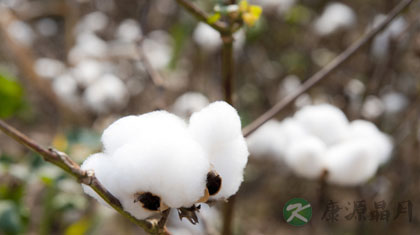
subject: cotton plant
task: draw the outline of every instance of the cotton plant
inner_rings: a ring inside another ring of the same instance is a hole
[[[198,111],[200,110],[209,104],[209,101],[207,97],[201,93],[197,92],[187,92],[176,98],[174,102],[171,107],[171,111],[178,116],[185,119],[190,117],[193,113]]]
[[[200,111],[193,113],[188,124],[180,117],[165,111],[156,111],[136,116],[128,116],[117,120],[104,130],[101,140],[103,144],[103,152],[93,154],[86,159],[81,167],[84,170],[93,171],[101,184],[120,201],[124,209],[138,219],[144,219],[170,208],[183,208],[194,208],[197,203],[213,200],[226,200],[237,192],[243,179],[243,171],[247,162],[248,152],[245,140],[242,135],[240,119],[235,109],[227,103],[221,101],[210,104]],[[107,204],[88,186],[82,185],[85,192],[103,204]]]
[[[341,110],[329,104],[307,106],[296,112],[293,117],[287,118],[281,122],[272,120],[248,138],[248,144],[250,151],[253,155],[270,155],[290,167],[296,175],[311,179],[318,179],[327,171],[327,181],[334,184],[349,186],[361,185],[374,176],[379,166],[386,163],[390,158],[392,150],[392,141],[387,135],[383,133],[371,122],[363,120],[349,121]]]

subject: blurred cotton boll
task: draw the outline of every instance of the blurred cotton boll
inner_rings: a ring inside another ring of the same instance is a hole
[[[194,31],[193,36],[194,41],[202,48],[206,50],[206,51],[213,52],[217,50],[221,45],[220,33],[207,24],[205,23],[199,22],[201,23],[198,23]]]
[[[158,69],[162,69],[167,66],[170,61],[172,54],[172,48],[173,40],[169,34],[164,31],[157,30],[149,33],[142,43],[142,47],[145,54],[154,68]]]
[[[341,3],[335,2],[327,5],[322,14],[314,23],[314,28],[317,33],[322,36],[325,36],[335,32],[340,29],[344,29],[352,27],[356,23],[356,18],[355,14],[351,8]]]
[[[382,100],[375,96],[367,96],[362,108],[361,113],[365,118],[371,119],[375,119],[379,117],[379,116],[383,114],[385,108],[383,103]]]
[[[313,136],[306,136],[301,139],[292,143],[287,149],[285,160],[287,164],[297,175],[309,178],[315,179],[320,177],[322,173],[325,168],[324,164],[323,159],[326,153],[327,145],[318,138]]]
[[[8,25],[7,30],[10,35],[18,42],[28,47],[32,45],[32,44],[35,39],[35,34],[32,28],[27,24],[21,21],[15,20]]]
[[[201,22],[196,25],[193,35],[193,39],[200,47],[209,52],[214,52],[220,48],[222,44],[222,40],[219,32],[207,24]],[[245,35],[245,31],[242,29],[238,31],[233,35],[234,41],[234,46],[235,50],[241,49],[244,45],[246,37]]]
[[[76,65],[72,70],[72,73],[78,83],[85,87],[87,87],[96,81],[101,75],[105,73],[105,65],[102,63],[98,61],[90,59],[84,59],[86,60],[79,61]]]
[[[53,80],[52,87],[55,93],[66,103],[72,105],[80,105],[79,101],[80,101],[78,94],[78,86],[76,81],[72,75],[68,73],[65,73]]]
[[[300,110],[294,115],[294,119],[302,125],[304,129],[308,131],[309,133],[318,137],[328,145],[334,144],[339,140],[347,133],[348,129],[348,121],[346,117],[343,112],[339,109],[333,106],[325,104],[321,104],[323,105],[307,106]]]
[[[89,32],[85,32],[78,35],[76,41],[76,45],[69,51],[68,58],[71,63],[74,64],[83,59],[92,58],[104,58],[107,54],[107,46],[106,42],[94,34]]]
[[[217,195],[210,197],[214,199],[226,199],[237,192],[243,180],[243,172],[249,155],[246,143],[241,131],[241,122],[237,111],[231,106],[225,102],[219,101],[210,104],[200,111],[193,114],[190,119],[189,128],[190,132],[203,148],[207,154],[208,158],[214,169],[222,177],[222,187]]]
[[[392,21],[385,29],[374,38],[371,50],[373,55],[377,59],[382,59],[388,56],[390,44],[391,40],[394,39],[402,33],[407,27],[407,23],[403,17],[398,17]],[[377,15],[374,20],[373,25],[374,27],[386,19],[385,15]]]
[[[171,109],[176,115],[186,119],[190,117],[192,113],[196,112],[200,110],[209,104],[209,101],[207,97],[202,94],[198,92],[187,92],[177,98],[173,104]]]
[[[56,22],[53,19],[49,18],[43,18],[45,19],[40,19],[40,20],[36,22],[36,28],[41,35],[47,37],[53,36],[57,34],[58,30],[58,26]]]
[[[247,138],[247,142],[250,153],[255,157],[268,156],[272,157],[276,157],[283,156],[284,152],[284,147],[279,141],[283,136],[282,130],[282,126],[280,122],[276,120],[270,120],[258,129]]]
[[[335,145],[328,150],[325,160],[328,172],[328,181],[332,183],[347,186],[355,186],[364,183],[372,177],[374,176],[378,167],[378,159],[372,156],[372,151],[375,151],[369,143],[360,139],[356,139],[348,141]]]
[[[49,58],[40,58],[35,61],[34,68],[36,73],[43,78],[52,79],[57,77],[66,71],[66,67],[61,61]]]
[[[115,109],[121,109],[127,104],[128,100],[128,91],[125,85],[119,78],[112,74],[105,74],[93,83],[89,85],[84,94],[84,100],[87,106],[92,110],[100,114],[109,112]]]
[[[136,20],[132,19],[125,19],[125,20],[121,22],[117,29],[116,34],[116,38],[124,42],[134,42],[142,36],[142,32],[140,26]]]
[[[401,112],[402,110],[406,108],[409,102],[407,97],[403,94],[398,92],[390,92],[382,96],[382,101],[384,105],[385,112],[392,114]]]
[[[84,32],[96,32],[105,29],[108,24],[108,18],[104,13],[99,11],[95,11],[88,14],[84,16],[76,26],[76,34],[80,34]]]

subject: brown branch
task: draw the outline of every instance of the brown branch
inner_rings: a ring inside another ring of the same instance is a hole
[[[373,28],[369,31],[364,36],[354,43],[327,65],[319,71],[309,78],[297,89],[292,93],[279,102],[266,112],[259,117],[249,125],[243,128],[243,134],[246,138],[248,136],[261,126],[280,112],[289,105],[302,94],[308,90],[319,82],[327,77],[341,65],[345,62],[359,50],[371,40],[380,32],[399,14],[411,4],[415,0],[403,0],[389,13],[385,20],[378,25],[379,26]]]
[[[156,221],[140,220],[134,217],[123,209],[121,204],[117,198],[112,195],[109,191],[107,191],[95,176],[93,171],[85,171],[80,168],[80,166],[64,153],[59,152],[52,149],[43,148],[34,141],[2,120],[0,120],[0,130],[1,130],[10,137],[14,139],[19,143],[25,146],[31,150],[41,155],[43,159],[59,167],[74,177],[80,182],[89,186],[106,202],[113,208],[122,215],[127,218],[150,234],[169,234],[163,229],[161,229]],[[166,218],[162,220],[166,221]]]
[[[164,81],[161,75],[152,65],[150,61],[145,54],[143,48],[142,49],[142,44],[144,40],[144,37],[140,38],[142,39],[136,40],[138,41],[137,46],[137,55],[139,58],[139,59],[143,64],[147,73],[151,79],[154,85],[159,89],[165,90],[164,89]]]
[[[194,5],[188,0],[176,0],[177,3],[183,7],[198,20],[208,24],[210,26],[220,32],[226,32],[229,30],[226,25],[222,22],[221,21],[217,21],[213,23],[209,23],[208,21],[209,17],[208,14],[203,11]]]

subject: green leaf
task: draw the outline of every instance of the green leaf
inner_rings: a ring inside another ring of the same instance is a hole
[[[16,113],[23,105],[23,90],[19,83],[13,77],[2,71],[0,71],[0,118],[4,118],[9,117]]]
[[[65,234],[66,235],[79,235],[86,234],[91,226],[91,220],[87,218],[82,218],[82,219],[72,224],[66,229]]]
[[[212,24],[216,22],[221,18],[221,14],[219,13],[215,13],[207,19],[207,22],[210,24]]]

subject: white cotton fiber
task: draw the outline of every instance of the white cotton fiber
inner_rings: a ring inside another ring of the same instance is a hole
[[[354,139],[335,145],[328,150],[325,161],[328,172],[328,181],[332,183],[347,186],[354,186],[365,182],[375,175],[378,165],[378,159],[372,156],[372,146],[367,142],[361,139]]]
[[[200,110],[210,103],[207,97],[202,94],[198,92],[187,92],[177,98],[171,108],[172,112],[177,115],[183,118],[189,118],[191,115],[193,113]]]
[[[325,104],[320,104],[322,105],[307,106],[298,111],[294,116],[294,119],[302,125],[304,129],[308,131],[309,133],[318,137],[328,145],[334,144],[339,140],[347,133],[348,129],[348,121],[346,117],[343,112],[339,109],[331,105]]]
[[[388,136],[381,132],[379,130],[373,123],[363,120],[355,120],[350,123],[349,134],[345,137],[348,139],[357,139],[362,140],[369,144],[370,148],[371,148],[373,153],[371,157],[377,158],[379,163],[382,164],[386,163],[389,159],[391,155],[392,149],[393,148],[391,139]]]
[[[324,160],[327,149],[327,146],[319,138],[312,136],[307,136],[298,141],[294,142],[288,147],[286,155],[285,160],[288,166],[293,169],[296,174],[307,178],[319,178],[325,168],[323,159]]]
[[[193,114],[190,119],[189,129],[191,133],[204,149],[210,162],[216,171],[222,178],[222,186],[220,192],[211,198],[218,199],[222,198],[226,199],[237,192],[243,179],[243,170],[247,162],[248,154],[247,146],[241,131],[241,124],[239,116],[234,108],[225,102],[218,101],[211,104],[200,111]]]

